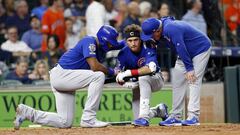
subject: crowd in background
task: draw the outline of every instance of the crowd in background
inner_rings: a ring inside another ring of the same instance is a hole
[[[140,25],[143,20],[150,17],[159,18],[165,16],[173,16],[177,19],[185,21],[189,23],[210,37],[215,46],[220,45],[238,46],[240,42],[240,0],[185,0],[181,1],[175,0],[90,0],[0,0],[0,81],[5,80],[17,80],[24,84],[31,84],[36,81],[41,80],[49,80],[48,70],[52,68],[64,52],[74,47],[81,38],[86,35],[96,36],[96,33],[102,25],[107,24],[115,27],[120,33],[119,39],[123,38],[122,32],[125,27],[130,24],[135,24]],[[176,57],[171,55],[170,49],[166,49],[164,44],[157,50],[167,52],[158,54],[160,64],[162,68],[165,78],[169,78],[169,69],[175,64],[171,62]],[[117,54],[109,52],[106,57],[108,66],[113,66],[111,57]],[[170,57],[168,60],[166,57]]]

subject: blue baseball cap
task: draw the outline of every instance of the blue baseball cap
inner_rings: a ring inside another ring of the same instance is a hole
[[[149,18],[145,20],[144,20],[141,26],[142,28],[141,38],[143,41],[147,41],[151,39],[152,39],[153,35],[153,33],[157,30],[162,27],[162,21],[156,18]]]

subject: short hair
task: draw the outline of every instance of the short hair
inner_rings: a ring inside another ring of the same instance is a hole
[[[25,2],[27,5],[28,7],[28,4],[26,0],[16,0],[14,3],[14,9],[16,10],[21,2]]]
[[[131,32],[131,31],[135,31],[141,33],[142,31],[141,27],[140,26],[135,24],[130,24],[132,25],[129,25],[124,28],[124,32],[125,34]]]
[[[64,18],[65,23],[66,21],[70,21],[73,22],[73,19],[69,18],[71,17],[68,17]]]
[[[9,30],[12,29],[16,29],[18,33],[18,28],[15,26],[10,26],[8,27],[7,28],[7,34]]]
[[[19,56],[21,57],[18,57],[16,61],[16,65],[19,65],[21,63],[27,63],[28,65],[29,61],[28,58],[23,56]]]
[[[188,9],[192,9],[194,5],[196,2],[196,0],[190,0],[187,4]]]

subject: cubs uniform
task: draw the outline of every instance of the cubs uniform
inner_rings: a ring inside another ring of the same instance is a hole
[[[17,113],[15,123],[15,129],[19,129],[21,124],[24,119],[28,119],[35,123],[56,127],[64,128],[71,127],[73,122],[74,115],[75,109],[75,90],[83,88],[88,86],[88,94],[87,98],[83,112],[80,125],[83,127],[103,127],[108,125],[108,123],[96,120],[96,112],[98,109],[105,79],[105,74],[100,71],[95,71],[91,70],[86,58],[96,58],[100,63],[103,59],[103,55],[110,49],[106,43],[110,43],[113,47],[118,44],[116,39],[118,35],[115,29],[109,26],[102,26],[98,33],[97,38],[91,36],[87,36],[78,42],[76,46],[68,51],[60,58],[58,63],[50,72],[50,77],[51,87],[56,99],[56,105],[57,113],[39,111],[25,105],[20,104],[17,109]],[[113,73],[109,68],[108,74],[114,75]]]
[[[160,123],[160,125],[172,125],[176,124],[191,125],[199,125],[200,105],[200,90],[201,88],[203,75],[209,59],[210,55],[211,46],[211,42],[209,38],[198,30],[185,22],[176,20],[172,17],[164,17],[159,20],[154,18],[150,18],[144,21],[142,25],[143,32],[142,39],[145,40],[150,40],[155,36],[151,35],[157,30],[162,29],[161,37],[166,39],[169,43],[173,49],[175,49],[178,55],[178,59],[176,60],[175,67],[172,72],[173,97],[173,104],[172,115],[165,121]],[[179,118],[181,118],[184,105],[184,98],[186,91],[187,86],[189,87],[190,91],[188,107],[188,118],[184,121],[180,121]],[[193,71],[196,78],[195,82],[190,82],[184,77],[186,73],[188,73]]]
[[[159,91],[163,86],[163,79],[160,73],[160,68],[157,61],[156,56],[156,51],[154,47],[148,46],[142,44],[141,50],[139,53],[135,53],[131,51],[131,50],[127,45],[119,52],[118,57],[119,64],[118,68],[122,70],[137,69],[138,69],[144,66],[148,66],[150,62],[154,62],[157,66],[156,67],[156,73],[153,75],[146,75],[137,77],[139,86],[135,88],[133,88],[133,99],[132,108],[133,106],[134,119],[136,120],[139,118],[143,118],[147,120],[148,120],[153,117],[154,117],[154,112],[149,107],[149,102],[151,95],[152,92]],[[141,126],[145,124],[140,123],[142,124]]]

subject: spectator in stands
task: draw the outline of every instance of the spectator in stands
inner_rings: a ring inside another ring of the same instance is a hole
[[[147,1],[142,1],[139,5],[141,18],[141,22],[147,18],[151,17],[150,16],[151,11],[152,7],[151,3]]]
[[[1,45],[1,49],[4,51],[7,51],[13,53],[14,56],[29,56],[29,55],[32,51],[32,50],[25,42],[21,41],[18,40],[18,31],[17,27],[16,27],[13,26],[8,28],[7,33],[8,40]]]
[[[52,68],[53,68],[56,63],[63,53],[63,52],[59,47],[60,41],[57,35],[52,35],[48,36],[47,42],[48,50],[44,53],[42,58],[45,59],[47,59],[48,63],[51,69]]]
[[[101,26],[103,26],[106,22],[106,11],[104,6],[101,2],[103,1],[101,0],[93,0],[87,8],[86,13],[86,31],[87,35],[94,36],[96,36],[97,31],[99,30]]]
[[[134,24],[139,25],[141,25],[139,18],[140,17],[140,13],[139,4],[137,2],[133,1],[129,3],[128,6],[128,15],[124,21],[123,22],[120,28],[120,31],[123,33],[124,28],[128,25]]]
[[[0,81],[4,79],[9,72],[9,68],[8,67],[4,62],[0,61]]]
[[[41,22],[42,18],[42,17],[45,12],[48,8],[48,6],[49,0],[40,0],[41,5],[37,7],[36,7],[32,10],[31,14],[35,14],[39,19]]]
[[[65,21],[66,33],[66,37],[65,44],[64,44],[66,49],[68,50],[74,47],[80,39],[80,36],[73,32],[73,22],[71,18],[66,18]]]
[[[207,25],[205,20],[202,14],[201,13],[202,8],[202,4],[201,0],[190,0],[188,4],[189,4],[190,11],[189,9],[186,14],[182,17],[182,20],[189,23],[196,28],[205,34],[207,34]]]
[[[28,77],[27,69],[28,71],[28,62],[26,58],[24,57],[19,57],[19,58],[16,63],[16,67],[15,70],[8,73],[5,79],[8,80],[17,80],[23,83],[24,84],[29,84],[33,81]]]
[[[85,15],[86,15],[87,6],[88,5],[84,4],[84,0],[75,0],[75,5],[72,9],[71,7],[71,11],[73,15],[78,17],[78,20],[79,18],[82,22],[86,23],[86,19]]]
[[[32,14],[31,16],[30,23],[32,29],[29,30],[24,33],[21,40],[25,42],[33,51],[40,51],[41,49],[42,34],[41,31],[41,23],[39,19],[36,15]]]
[[[5,22],[7,18],[6,11],[1,2],[0,3],[0,36],[1,34],[0,45],[2,42],[1,43],[2,39],[2,38],[6,31],[5,28]]]
[[[150,14],[150,18],[159,18],[158,11],[157,9],[151,9]]]
[[[14,1],[16,0],[4,0],[3,3],[4,8],[5,6],[6,12],[6,16],[9,17],[14,15],[15,11],[14,6]]]
[[[29,30],[31,28],[30,26],[30,22],[29,24],[30,17],[28,13],[28,5],[26,1],[27,0],[18,0],[14,3],[16,4],[15,8],[16,12],[13,16],[9,16],[6,21],[6,26],[8,27],[12,26],[16,26],[18,28],[19,34],[20,39],[21,37],[25,31]]]
[[[73,5],[73,0],[63,0],[64,8],[65,9],[72,7],[74,4]]]
[[[118,14],[118,12],[114,9],[113,2],[112,0],[103,0],[103,3],[105,7],[106,11],[106,24],[109,25],[113,26],[113,28],[116,24],[116,20],[114,20]]]
[[[49,70],[48,63],[44,60],[38,60],[35,64],[34,69],[30,75],[29,73],[29,78],[32,80],[45,80],[45,81],[49,80]]]
[[[43,52],[47,51],[47,41],[48,35],[52,35],[54,34],[58,36],[60,41],[59,48],[63,49],[64,51],[65,33],[64,16],[62,9],[62,4],[63,6],[62,0],[49,0],[50,5],[51,5],[46,11],[43,16],[42,21],[42,29],[43,35],[42,50]]]
[[[117,1],[115,5],[116,9],[118,13],[118,14],[115,19],[116,20],[116,24],[115,26],[118,30],[127,16],[128,15],[127,6],[126,2],[122,0],[117,0]]]
[[[84,29],[85,21],[86,21],[85,17],[86,7],[83,2],[82,0],[78,0],[74,2],[77,2],[69,8],[65,9],[64,13],[64,17],[67,18],[71,18],[71,19],[73,22],[73,32],[78,35],[80,35],[80,34]]]
[[[158,10],[159,17],[171,16],[170,15],[170,7],[168,3],[167,2],[163,2],[161,3],[160,4]]]
[[[224,16],[226,20],[228,26],[231,32],[231,33],[234,37],[234,44],[237,44],[237,37],[240,38],[240,35],[237,34],[237,29],[240,25],[240,0],[233,0],[232,4],[229,4],[227,8],[224,13]]]

